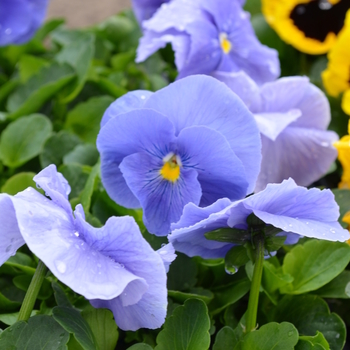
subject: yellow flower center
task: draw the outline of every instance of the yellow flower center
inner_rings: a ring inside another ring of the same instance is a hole
[[[180,175],[180,168],[182,165],[180,157],[171,152],[166,156],[163,159],[164,164],[162,168],[160,170],[160,174],[164,179],[172,182],[176,182],[178,179]]]
[[[219,38],[221,47],[224,53],[227,54],[231,51],[232,47],[232,46],[231,42],[227,39],[227,34],[225,33],[220,33]]]

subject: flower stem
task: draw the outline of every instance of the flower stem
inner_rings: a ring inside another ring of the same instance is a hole
[[[34,307],[35,302],[45,277],[47,271],[46,267],[40,259],[35,272],[28,289],[22,304],[18,317],[18,321],[27,321],[29,318]]]
[[[258,307],[260,287],[263,269],[264,257],[264,242],[263,238],[258,235],[256,241],[256,248],[255,252],[256,256],[253,275],[252,280],[251,288],[249,297],[247,314],[246,323],[246,333],[250,332],[256,328],[257,313]]]

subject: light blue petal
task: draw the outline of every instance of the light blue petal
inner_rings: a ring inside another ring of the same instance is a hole
[[[145,20],[146,20],[152,17],[152,16],[163,3],[169,2],[169,0],[132,0],[132,5],[135,15],[137,19],[140,24]]]
[[[137,152],[142,151],[156,156],[162,159],[168,152],[167,146],[174,141],[174,129],[172,123],[167,118],[153,110],[139,109],[123,114],[111,119],[101,130],[97,139],[97,147],[101,155],[101,173],[103,185],[111,198],[120,205],[130,208],[140,208],[140,201],[129,188],[122,174],[119,169],[119,166],[124,157]]]
[[[160,256],[161,257],[165,267],[167,273],[168,273],[171,263],[175,260],[177,256],[175,253],[175,249],[171,243],[168,243],[157,250],[157,252]]]
[[[177,138],[178,151],[181,156],[184,169],[185,168],[195,169],[198,174],[198,180],[201,186],[202,194],[200,205],[205,206],[209,205],[221,198],[226,197],[232,200],[242,199],[247,193],[248,185],[246,178],[245,170],[241,161],[232,150],[228,142],[222,134],[205,126],[193,126],[182,130]]]
[[[1,0],[0,23],[1,23],[0,32],[0,46],[4,46],[12,44],[21,44],[30,40],[42,23],[44,19],[47,10],[48,0]]]
[[[310,83],[307,77],[297,77],[287,77],[281,78],[271,83],[267,83],[261,87],[262,106],[260,111],[255,111],[256,113],[267,112],[272,112],[283,113],[293,109],[298,109],[302,112],[302,116],[292,125],[294,126],[308,128],[313,128],[321,130],[326,130],[329,124],[331,118],[329,102],[324,93],[318,88]]]
[[[163,48],[169,43],[171,44],[173,49],[175,52],[175,62],[178,70],[182,69],[186,61],[187,61],[190,48],[190,37],[186,34],[182,34],[174,29],[170,29],[160,34],[153,31],[149,31],[145,32],[144,36],[140,39],[140,43],[137,52],[136,62],[139,63],[144,61],[155,52],[161,48]]]
[[[260,112],[275,112],[280,113],[287,112],[292,109],[299,109],[299,104],[303,99],[310,83],[308,77],[289,77],[281,78],[275,81],[264,84],[261,88],[262,107]]]
[[[106,308],[110,309],[114,314],[116,322],[121,329],[134,331],[140,328],[148,328],[153,329],[158,328],[164,323],[167,307],[166,273],[164,264],[160,255],[152,249],[148,243],[143,239],[141,233],[134,230],[125,230],[121,240],[118,239],[118,250],[116,253],[119,261],[124,264],[127,269],[147,282],[148,289],[137,304],[125,306],[121,297],[115,298],[111,300],[91,300],[91,304],[95,307]],[[104,253],[110,253],[112,258],[114,258],[114,253],[112,249],[108,250],[108,244],[105,244]],[[112,230],[110,233],[112,239],[115,236]],[[134,219],[126,217],[129,221]],[[123,225],[119,232],[123,231]]]
[[[11,197],[4,194],[0,194],[0,254],[0,266],[5,262],[12,256],[13,256],[20,247],[25,244],[19,229],[16,217],[16,214],[13,206]]]
[[[260,169],[260,163],[261,157],[260,150],[261,144],[259,131],[252,115],[240,99],[224,84],[211,77],[205,76],[192,76],[180,80],[153,94],[148,100],[145,105],[146,108],[151,108],[167,116],[173,124],[177,135],[186,127],[203,125],[213,129],[223,134],[229,143],[231,148],[242,162],[246,172],[247,180],[249,184],[248,193],[254,189],[256,179]]]
[[[331,145],[339,138],[333,131],[324,131],[315,129],[303,128],[288,126],[273,142],[262,135],[262,150],[263,158],[261,167],[261,171],[258,178],[255,191],[258,192],[265,188],[268,183],[278,183],[290,177],[294,179],[298,185],[307,186],[322,177],[328,170],[337,157],[337,150]]]
[[[143,107],[146,101],[153,93],[147,90],[134,90],[136,91],[131,91],[119,98],[110,105],[105,112],[102,118],[101,123],[101,128],[112,118],[118,115]]]
[[[191,75],[198,74],[209,74],[213,71],[216,70],[221,60],[223,54],[219,43],[219,39],[217,29],[210,21],[201,21],[197,20],[187,25],[186,30],[190,37],[190,48],[187,52],[185,63],[182,67],[177,67],[179,71],[178,79]]]
[[[207,240],[204,235],[205,233],[223,227],[227,227],[227,222],[230,213],[227,208],[231,205],[231,201],[225,198],[219,200],[210,206],[203,208],[201,208],[191,203],[185,206],[183,214],[180,221],[171,225],[172,232],[168,237],[169,241],[173,244],[175,250],[183,253],[191,257],[196,256],[200,256],[206,259],[223,258],[226,254],[234,245],[231,244],[209,240]]]
[[[76,292],[90,299],[97,298],[108,299],[113,298],[123,293],[125,289],[138,290],[138,295],[134,296],[133,302],[137,302],[147,288],[147,284],[142,278],[131,273],[127,268],[123,268],[119,262],[112,259],[92,245],[90,236],[99,233],[101,240],[112,249],[118,250],[121,242],[125,240],[125,236],[131,236],[133,227],[128,231],[119,221],[118,225],[108,222],[104,228],[96,229],[87,224],[78,226],[74,225],[69,214],[62,208],[30,187],[16,196],[13,200],[19,227],[23,237],[30,250],[39,257],[57,278]],[[76,219],[79,220],[79,214]]]
[[[45,194],[51,198],[53,202],[65,209],[68,214],[71,214],[71,208],[70,204],[68,200],[68,196],[71,190],[71,189],[67,181],[61,173],[57,172],[57,168],[53,163],[36,175],[33,179],[36,183],[38,187],[44,190]]]
[[[253,114],[261,133],[268,138],[273,141],[275,141],[279,134],[289,125],[293,122],[300,118],[302,114],[299,109],[290,110],[285,113],[261,113]]]
[[[212,73],[213,77],[224,83],[235,93],[239,96],[251,112],[253,113],[261,110],[261,104],[260,89],[256,83],[243,71],[235,72],[226,72],[216,71]]]
[[[170,224],[179,220],[181,216],[183,208],[189,202],[199,203],[201,196],[201,188],[197,178],[197,172],[192,169],[186,169],[182,168],[179,179],[174,183],[170,181],[163,179],[160,174],[160,170],[163,164],[161,160],[144,152],[140,152],[129,156],[124,159],[120,166],[122,172],[127,184],[131,190],[140,201],[144,212],[144,222],[149,232],[161,236],[167,235],[170,231]]]
[[[322,239],[333,241],[347,241],[350,237],[349,232],[341,227],[337,220],[339,216],[339,208],[334,200],[334,196],[330,190],[321,190],[314,188],[309,190],[302,187],[298,187],[292,179],[288,179],[281,184],[271,184],[267,186],[265,190],[244,200],[244,206],[248,209],[252,210],[254,214],[266,223],[281,229],[286,232],[292,232],[306,237]]]

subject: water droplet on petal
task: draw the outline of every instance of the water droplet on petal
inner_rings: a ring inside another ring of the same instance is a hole
[[[74,235],[77,237],[79,237],[79,233],[77,231],[73,233],[75,234]]]
[[[66,268],[67,268],[66,264],[62,261],[57,260],[55,263],[57,269],[60,273],[64,274],[66,272]]]
[[[12,246],[10,245],[6,248],[5,252],[7,253],[11,250]]]

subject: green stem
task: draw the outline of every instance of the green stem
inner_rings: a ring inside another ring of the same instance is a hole
[[[28,289],[22,304],[18,317],[18,321],[27,321],[31,314],[36,300],[41,287],[45,277],[47,270],[46,266],[39,260],[39,262],[35,272]]]
[[[258,236],[256,242],[256,256],[253,275],[250,293],[249,297],[247,314],[246,323],[246,333],[250,332],[256,328],[257,314],[260,288],[263,269],[264,257],[264,242],[263,237]]]

